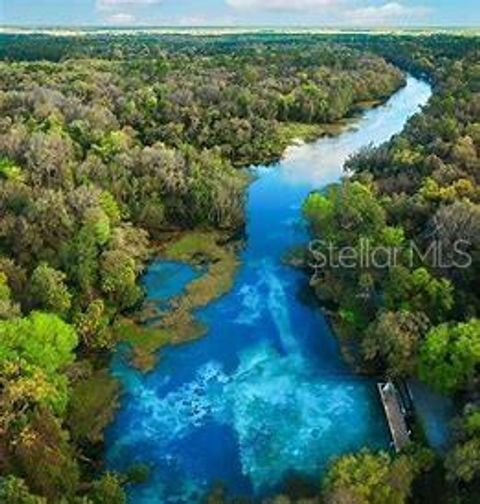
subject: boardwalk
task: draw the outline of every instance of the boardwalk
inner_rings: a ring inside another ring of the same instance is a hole
[[[410,441],[410,433],[407,426],[402,406],[395,387],[391,382],[386,383],[378,383],[377,385],[385,412],[393,442],[396,451],[398,452],[402,450],[405,445]]]

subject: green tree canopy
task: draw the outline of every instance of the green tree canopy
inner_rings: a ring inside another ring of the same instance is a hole
[[[407,502],[411,492],[411,488],[417,469],[410,457],[403,455],[393,459],[386,452],[374,453],[365,450],[359,453],[344,456],[335,461],[328,471],[324,480],[324,487],[325,503],[330,504],[348,503],[363,504],[402,504]]]
[[[369,327],[362,342],[362,350],[366,359],[370,361],[380,358],[386,367],[387,374],[392,377],[410,376],[416,370],[416,356],[419,345],[429,326],[429,319],[422,313],[413,313],[404,311],[396,312],[385,311],[379,314],[376,319]]]
[[[102,289],[117,306],[122,309],[131,307],[140,300],[142,293],[141,289],[136,283],[137,274],[135,261],[125,250],[109,250],[103,254],[101,266]]]
[[[30,280],[29,293],[31,303],[34,307],[53,312],[63,316],[70,308],[71,304],[71,296],[64,282],[67,276],[64,273],[53,268],[45,263],[41,263],[34,271]]]
[[[61,320],[58,316],[39,312],[34,312],[27,317],[9,320],[0,322],[0,360],[16,361],[21,360],[45,370],[48,374],[52,374],[73,361],[74,357],[73,351],[78,342],[74,328]]]
[[[441,391],[452,393],[473,386],[478,383],[480,368],[480,320],[474,318],[468,322],[455,324],[443,324],[431,329],[420,349],[419,360],[419,372],[420,378]]]
[[[474,408],[473,410],[467,411],[462,418],[458,427],[457,438],[457,443],[450,451],[445,461],[445,465],[447,472],[447,477],[452,481],[460,481],[466,484],[475,484],[480,485],[480,408]]]
[[[418,268],[412,271],[402,266],[398,266],[391,269],[387,278],[386,283],[385,299],[388,309],[395,310],[413,311],[426,313],[432,321],[437,322],[444,320],[448,315],[453,306],[453,286],[451,282],[444,278],[436,278],[424,267]]]
[[[22,409],[18,404],[41,404],[50,406],[58,413],[62,413],[66,407],[67,399],[67,379],[61,372],[63,367],[74,361],[73,351],[77,344],[77,337],[74,329],[55,315],[38,312],[34,312],[27,317],[0,321],[0,382],[3,387],[3,421],[7,423],[15,418],[15,412]]]
[[[107,472],[98,480],[93,483],[93,487],[89,496],[94,504],[126,504],[126,497],[121,485],[121,480],[115,473]]]
[[[360,237],[377,240],[386,225],[386,214],[378,199],[370,187],[357,181],[344,180],[341,184],[332,184],[325,193],[312,193],[304,203],[303,212],[316,233],[323,239],[330,241],[338,245],[354,246]]]
[[[0,319],[5,319],[14,317],[19,315],[19,309],[18,305],[13,302],[11,298],[11,291],[6,274],[0,271]]]
[[[27,486],[23,480],[11,475],[0,479],[0,501],[4,504],[47,504],[46,498],[37,496],[31,494]]]

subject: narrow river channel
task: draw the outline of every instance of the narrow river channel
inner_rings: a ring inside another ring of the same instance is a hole
[[[367,112],[339,136],[290,147],[276,167],[255,167],[258,176],[249,188],[247,208],[247,241],[241,256],[242,264],[231,291],[199,312],[197,316],[208,324],[209,332],[205,337],[188,344],[164,349],[156,369],[145,375],[130,367],[120,352],[113,358],[112,371],[123,384],[122,406],[106,437],[106,457],[109,468],[123,470],[136,463],[146,463],[152,468],[148,482],[129,488],[129,499],[132,504],[198,503],[201,495],[217,481],[225,482],[230,495],[261,496],[272,494],[288,474],[316,477],[333,457],[362,447],[389,448],[389,436],[373,380],[354,375],[342,360],[336,340],[322,312],[308,299],[305,274],[283,264],[281,258],[291,246],[307,242],[308,236],[301,219],[301,205],[308,192],[340,179],[345,159],[363,146],[382,143],[401,130],[406,122],[430,98],[431,90],[427,84],[409,76],[407,84],[385,104]],[[145,283],[150,299],[168,298],[176,293],[197,274],[186,265],[156,261],[146,274]]]

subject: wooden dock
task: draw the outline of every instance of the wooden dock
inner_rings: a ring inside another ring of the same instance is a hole
[[[377,386],[382,402],[387,419],[393,443],[396,451],[399,453],[410,440],[410,432],[407,425],[402,405],[395,386],[392,382],[385,383],[378,383]]]

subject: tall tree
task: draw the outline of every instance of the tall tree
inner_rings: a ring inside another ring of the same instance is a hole
[[[420,349],[419,358],[419,374],[421,378],[439,390],[451,393],[478,385],[480,366],[480,320],[473,319],[468,322],[455,324],[443,324],[431,329]]]

